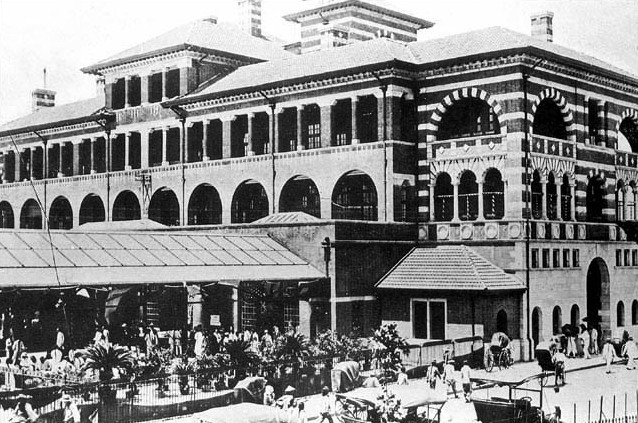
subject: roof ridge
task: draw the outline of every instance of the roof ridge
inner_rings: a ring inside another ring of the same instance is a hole
[[[472,270],[480,284],[483,289],[487,289],[487,286],[482,278],[480,273],[477,268],[477,262],[476,253],[466,245],[462,243],[461,247],[465,254],[467,259],[470,261]]]

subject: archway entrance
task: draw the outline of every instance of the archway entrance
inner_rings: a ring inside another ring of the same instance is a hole
[[[599,328],[599,332],[605,337],[611,335],[610,330],[610,285],[608,268],[604,260],[600,258],[595,258],[589,266],[587,274],[587,321],[590,326]]]
[[[141,214],[140,205],[136,195],[130,191],[122,191],[116,198],[114,202],[112,220],[115,221],[140,220]]]
[[[105,221],[105,212],[104,205],[100,197],[94,194],[90,194],[83,200],[80,207],[79,218],[79,224],[81,225],[85,223],[94,222],[101,222]]]
[[[166,187],[163,187],[156,191],[150,201],[148,214],[150,220],[153,220],[167,226],[180,226],[180,221],[179,202],[174,192]]]
[[[60,196],[54,200],[51,206],[49,216],[49,225],[50,229],[62,229],[67,230],[73,228],[73,215],[71,206],[68,200],[64,197]]]

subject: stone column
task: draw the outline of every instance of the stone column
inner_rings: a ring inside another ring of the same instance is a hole
[[[484,198],[483,194],[484,182],[482,181],[477,181],[478,189],[478,220],[483,220],[485,219]]]
[[[429,188],[429,209],[428,213],[430,217],[429,221],[435,221],[435,187],[436,187],[435,183],[432,183]]]
[[[557,209],[556,207],[557,220],[562,221],[562,194],[561,185],[558,179],[556,179],[555,182],[556,191],[557,195]]]
[[[140,131],[140,168],[149,168],[149,138],[151,130],[145,131]]]
[[[274,127],[273,134],[269,135],[271,150],[274,154],[279,152],[279,138],[280,138],[279,134],[280,114],[283,110],[275,107],[274,114],[272,112],[269,116],[271,120],[274,119],[274,121],[270,122]]]
[[[23,152],[19,150],[18,149],[14,155],[14,172],[15,182],[20,182],[21,180],[21,167],[20,162],[21,162],[20,158],[23,153]]]
[[[180,95],[184,95],[188,93],[189,80],[188,76],[188,72],[189,68],[187,67],[185,68],[180,68],[179,71],[179,82],[180,86],[179,91]]]
[[[150,75],[140,75],[140,101],[142,105],[145,105],[149,103],[149,95]]]
[[[125,155],[124,164],[124,169],[127,170],[131,170],[130,159],[130,147],[132,135],[132,132],[127,132],[125,135],[125,142],[124,151]]]
[[[458,222],[460,220],[459,201],[459,182],[455,180],[453,182],[452,180],[453,190],[453,217],[452,221]]]
[[[58,157],[59,159],[58,166],[58,170],[57,177],[60,178],[65,176],[63,170],[64,169],[63,164],[64,166],[63,153],[64,143],[60,142],[59,145]]]
[[[245,150],[244,152],[244,156],[251,156],[255,154],[253,147],[253,128],[255,113],[249,113],[247,116],[247,131],[244,142],[244,146]]]
[[[302,150],[306,147],[303,144],[303,113],[304,107],[305,106],[301,105],[297,107],[297,150]]]
[[[195,327],[201,324],[203,326],[208,326],[204,315],[203,304],[203,297],[201,291],[201,287],[197,285],[188,286],[188,305],[192,314],[192,327]]]
[[[167,153],[167,143],[168,139],[169,127],[166,127],[162,128],[162,166],[168,166]]]
[[[51,145],[47,144],[43,147],[43,163],[42,178],[45,179],[49,177],[49,169],[51,165],[50,162],[50,146]]]
[[[570,221],[575,221],[576,219],[576,200],[575,183],[570,182],[569,187],[570,185]]]
[[[167,83],[168,77],[167,79],[168,73],[168,69],[164,69],[162,72],[162,101],[164,101],[168,100],[167,89]]]
[[[357,116],[358,110],[358,97],[356,96],[351,98],[351,132],[352,130],[351,139],[351,144],[355,145],[359,143],[358,132],[358,121]]]
[[[72,146],[73,150],[73,175],[79,175],[81,174],[80,163],[80,148],[82,141],[81,139],[74,142],[73,142]]]
[[[35,147],[31,147],[30,149],[29,147],[29,179],[32,180],[34,179],[34,170],[33,172],[34,165],[35,151]]]
[[[202,160],[205,161],[211,160],[210,159],[208,152],[208,133],[210,122],[209,120],[204,120],[202,123]]]
[[[233,289],[232,292],[231,296],[232,306],[233,326],[236,331],[238,327],[239,329],[240,317],[240,301],[237,289]]]
[[[8,182],[6,171],[6,161],[8,157],[7,151],[2,151],[1,154],[3,159],[2,162],[2,183],[5,184]]]
[[[546,221],[547,217],[547,178],[543,176],[542,176],[540,181],[542,189],[541,204],[541,219]]]
[[[190,123],[186,123],[185,127],[184,142],[184,163],[189,163],[191,159],[190,157],[189,150],[190,138],[189,133],[191,132],[188,130],[194,126],[194,122],[188,122]]]
[[[222,158],[231,158],[231,127],[234,117],[228,117],[222,120]]]
[[[328,104],[329,105],[320,105],[320,114],[321,136],[321,147],[324,148],[330,147],[332,144],[332,105]]]
[[[305,300],[299,300],[299,323],[298,332],[302,334],[307,337],[310,337],[311,329],[312,311],[312,307],[309,301]]]
[[[92,137],[91,139],[90,152],[90,174],[94,174],[96,173],[95,160],[95,145],[97,141],[97,137]]]
[[[633,191],[634,201],[634,215],[633,213],[634,221],[637,220],[638,220],[638,194],[636,190],[636,188],[635,187]]]
[[[129,109],[130,105],[130,100],[131,80],[131,76],[127,75],[125,78],[124,82],[125,88],[125,103],[124,107]]]

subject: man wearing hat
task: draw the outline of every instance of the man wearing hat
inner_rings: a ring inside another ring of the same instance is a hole
[[[81,418],[79,410],[76,404],[72,400],[69,394],[65,394],[62,396],[63,412],[63,423],[81,423]]]
[[[636,368],[635,359],[638,358],[638,348],[632,336],[629,336],[628,340],[623,346],[621,351],[621,355],[627,357],[627,369],[632,370]]]
[[[611,365],[613,361],[617,356],[614,348],[611,342],[611,338],[607,338],[602,350],[602,357],[606,364],[606,373],[609,374],[611,373]]]

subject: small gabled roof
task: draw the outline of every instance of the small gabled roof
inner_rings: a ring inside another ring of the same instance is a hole
[[[50,126],[70,124],[83,119],[88,118],[100,112],[105,107],[104,98],[96,97],[97,98],[88,99],[52,107],[44,107],[35,112],[4,124],[0,126],[0,137],[8,132],[31,128],[35,129]]]
[[[521,290],[525,289],[523,282],[515,276],[506,273],[500,268],[481,256],[468,246],[461,245],[457,246],[417,247],[411,251],[390,271],[377,283],[376,287],[382,289],[425,290],[450,291],[490,291]]]
[[[193,99],[215,95],[221,93],[245,89],[253,90],[258,86],[266,86],[277,84],[283,85],[292,81],[357,68],[395,61],[414,62],[414,57],[404,43],[386,38],[381,38],[327,50],[316,51],[300,55],[293,55],[283,60],[275,60],[241,67],[215,83],[192,94],[178,99],[175,103],[186,103]]]
[[[327,12],[331,10],[348,8],[349,7],[355,7],[365,9],[398,19],[410,23],[419,27],[418,29],[423,29],[432,27],[434,23],[421,18],[416,17],[410,14],[401,12],[396,10],[396,6],[382,1],[376,0],[360,1],[362,0],[350,0],[334,1],[327,3],[323,0],[319,1],[306,1],[302,10],[285,15],[284,19],[294,22],[298,22],[305,17]]]
[[[217,23],[215,19],[202,19],[182,25],[154,38],[112,56],[93,65],[85,67],[82,71],[88,73],[95,73],[102,69],[120,64],[142,59],[159,54],[188,49],[199,49],[205,52],[228,55],[234,57],[259,61],[280,59],[289,56],[291,53],[285,51],[281,45],[259,37],[255,37],[243,31],[237,26],[226,23]]]
[[[290,224],[299,223],[316,223],[322,220],[304,212],[283,212],[269,215],[255,221],[251,224],[271,224],[292,223]]]
[[[555,43],[543,41],[527,35],[502,27],[491,27],[483,29],[449,36],[436,39],[413,42],[408,45],[418,64],[436,63],[466,57],[479,56],[502,51],[520,50],[531,47],[540,51],[552,54],[573,61],[577,62],[581,65],[596,67],[601,71],[610,72],[637,80],[638,76],[627,71],[613,66],[599,59]]]

